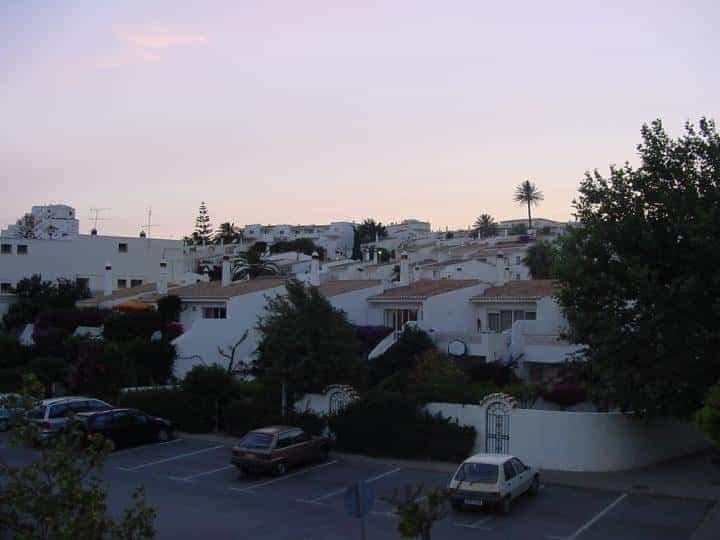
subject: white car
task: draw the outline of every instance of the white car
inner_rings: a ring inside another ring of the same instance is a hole
[[[457,511],[472,507],[480,508],[491,507],[498,509],[504,514],[509,513],[511,501],[526,492],[533,497],[538,493],[540,485],[539,474],[537,470],[527,466],[514,456],[493,454],[476,454],[463,462],[458,468],[449,482],[450,499],[452,508]]]

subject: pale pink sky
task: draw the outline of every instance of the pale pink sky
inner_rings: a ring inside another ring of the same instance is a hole
[[[1,226],[11,223],[34,204],[61,202],[76,206],[83,231],[89,230],[89,207],[111,207],[100,232],[137,235],[149,205],[154,209],[155,235],[179,237],[191,231],[199,202],[206,199],[214,226],[225,220],[238,223],[318,223],[374,217],[384,222],[410,217],[430,219],[434,227],[467,227],[479,213],[489,212],[498,219],[524,217],[524,210],[512,202],[513,186],[528,177],[546,193],[538,216],[566,220],[583,171],[633,159],[641,124],[660,116],[674,135],[686,120],[718,116],[720,100],[718,5],[717,1],[486,2],[482,1],[208,1],[189,3],[153,1],[2,2],[0,6],[0,148]]]

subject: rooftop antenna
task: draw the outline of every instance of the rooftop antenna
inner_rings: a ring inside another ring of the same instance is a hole
[[[97,229],[98,221],[107,221],[111,218],[103,218],[99,217],[101,212],[105,212],[111,210],[111,208],[90,208],[91,215],[91,219],[93,223],[93,228],[92,226],[91,234],[96,235],[97,233]]]
[[[150,237],[151,229],[161,225],[152,224],[152,207],[148,207],[147,222],[141,225],[141,235],[144,233],[146,236],[149,247],[150,244]]]

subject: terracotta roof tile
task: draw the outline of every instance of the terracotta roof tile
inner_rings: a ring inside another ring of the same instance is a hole
[[[257,292],[285,285],[286,279],[282,278],[273,277],[271,278],[258,278],[245,281],[240,281],[234,282],[227,286],[223,287],[220,281],[205,282],[179,287],[169,291],[170,294],[179,296],[183,299],[204,298],[209,298],[226,299],[234,297]]]
[[[343,280],[329,281],[321,284],[318,288],[321,294],[326,297],[330,297],[355,291],[378,286],[382,284],[382,280],[372,279],[366,280]]]
[[[481,284],[478,280],[467,279],[461,280],[441,279],[443,280],[419,280],[408,285],[391,288],[379,295],[373,296],[367,300],[371,301],[396,300],[423,300],[430,297]]]
[[[544,279],[538,279],[534,280],[527,280],[511,281],[503,285],[487,288],[483,293],[470,299],[474,302],[484,302],[496,300],[537,299],[548,296],[552,296],[558,289],[558,284],[556,280]]]

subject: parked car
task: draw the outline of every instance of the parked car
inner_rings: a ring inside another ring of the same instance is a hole
[[[6,393],[4,394],[0,394],[0,432],[6,431],[18,421],[22,412],[20,405],[21,396],[14,393]]]
[[[271,473],[275,475],[282,475],[291,467],[313,461],[323,461],[327,459],[330,447],[330,441],[325,437],[313,436],[296,427],[282,426],[273,426],[251,431],[246,434],[232,450],[231,462],[238,468],[241,474],[252,472]]]
[[[79,396],[68,396],[56,398],[45,399],[27,413],[27,419],[38,424],[40,429],[39,434],[41,441],[48,441],[58,434],[60,430],[66,426],[69,414],[93,411],[109,410],[113,406],[99,399]]]
[[[96,434],[100,434],[113,443],[113,447],[118,447],[153,442],[166,442],[172,437],[174,426],[170,420],[152,416],[138,410],[122,408],[115,408],[110,410],[81,413],[76,416],[82,424],[88,439]]]
[[[504,514],[509,513],[512,500],[527,492],[531,497],[539,492],[540,480],[538,471],[525,465],[522,461],[513,456],[492,454],[477,454],[464,461],[458,468],[449,482],[450,499],[452,508],[457,511],[470,507],[480,508],[491,507],[498,509]]]

